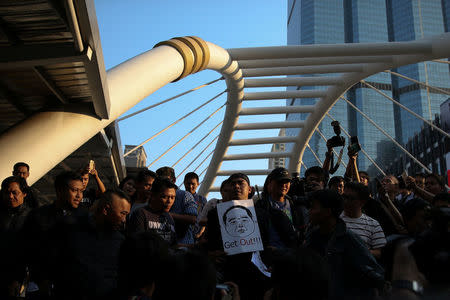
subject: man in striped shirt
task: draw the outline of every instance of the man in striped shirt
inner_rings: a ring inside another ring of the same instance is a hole
[[[378,221],[362,213],[362,208],[369,197],[369,192],[366,186],[359,183],[350,182],[345,185],[344,194],[342,195],[344,199],[344,210],[339,217],[346,223],[347,229],[351,230],[361,238],[366,244],[372,254],[377,258],[379,258],[381,254],[381,248],[385,247],[386,241],[383,230]]]

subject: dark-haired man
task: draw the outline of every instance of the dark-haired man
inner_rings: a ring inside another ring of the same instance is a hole
[[[310,217],[311,224],[313,228],[307,235],[306,242],[306,246],[314,250],[327,260],[330,272],[330,284],[329,291],[330,299],[359,299],[372,297],[375,293],[375,288],[382,288],[384,284],[384,271],[371,254],[362,240],[354,233],[347,229],[346,225],[339,217],[342,211],[343,206],[341,197],[336,192],[329,190],[322,190],[311,193],[309,196],[311,200]]]
[[[229,200],[248,200],[252,192],[252,188],[248,176],[242,173],[234,173],[227,179],[228,193]],[[207,246],[208,250],[213,251],[223,251],[223,247],[221,235],[220,225],[218,217],[217,206],[208,212],[207,217],[207,228],[206,232],[205,237],[207,241]]]
[[[327,175],[323,168],[322,168],[318,166],[315,166],[311,167],[305,171],[305,178],[306,184],[305,188],[306,192],[310,192],[319,190],[323,190],[325,188],[328,181]]]
[[[217,207],[209,211],[207,218],[206,235],[205,233],[207,251],[209,251],[209,255],[216,259],[216,266],[218,273],[222,276],[224,281],[232,281],[238,285],[243,299],[261,299],[263,295],[264,291],[261,287],[265,282],[265,278],[255,266],[251,262],[252,253],[242,253],[229,256],[225,255],[221,236],[221,232]],[[250,199],[253,192],[253,188],[250,184],[248,176],[242,173],[233,173],[227,180],[227,197],[231,200],[246,200]],[[266,227],[269,222],[268,218],[264,220],[259,218],[265,214],[255,207],[256,216],[258,220],[258,223],[264,247],[268,245],[267,240],[267,231]],[[248,213],[244,213],[246,217]]]
[[[25,180],[21,177],[15,176],[5,178],[1,184],[0,205],[0,232],[16,232],[20,231],[28,214],[32,210],[23,202],[28,192],[28,187]]]
[[[230,201],[231,199],[229,196],[230,187],[228,178],[221,183],[220,189],[220,193],[223,199],[219,199],[215,198],[211,199],[207,202],[199,213],[197,218],[196,231],[196,238],[199,239],[203,236],[206,227],[208,214],[212,209],[216,208],[217,204],[223,202]]]
[[[192,194],[197,204],[198,208],[198,214],[201,214],[200,213],[207,202],[207,200],[204,196],[200,195],[196,191],[199,185],[199,179],[198,175],[194,172],[190,172],[185,175],[184,179],[183,183],[184,181],[185,190]]]
[[[297,207],[287,194],[290,188],[291,177],[287,169],[280,167],[274,169],[267,177],[264,186],[264,190],[262,194],[262,198],[256,202],[255,206],[266,213],[266,217],[270,220],[269,231],[269,242],[270,246],[278,248],[292,248],[297,246],[299,242],[299,233],[302,233],[307,223],[307,211],[301,207]]]
[[[49,283],[54,278],[51,278],[52,270],[55,265],[53,259],[57,253],[57,247],[62,234],[60,224],[76,222],[77,217],[88,215],[86,211],[78,208],[83,196],[83,185],[81,176],[73,172],[64,172],[55,177],[55,181],[56,201],[52,204],[43,206],[33,211],[29,216],[25,224],[25,228],[29,243],[31,260],[30,267],[34,279],[39,285],[40,291],[44,293],[49,292]]]
[[[6,297],[5,291],[14,286],[19,286],[19,282],[22,282],[25,277],[25,263],[22,258],[26,252],[26,242],[22,234],[22,229],[27,216],[30,212],[30,208],[23,202],[28,192],[28,187],[24,178],[16,176],[10,176],[3,180],[1,184],[0,203],[0,241],[1,239],[0,248],[0,296]]]
[[[343,194],[344,202],[344,210],[339,217],[346,223],[347,228],[359,236],[366,244],[372,255],[378,258],[381,256],[381,250],[386,244],[386,239],[383,230],[377,220],[374,219],[362,213],[362,209],[369,198],[369,191],[364,185],[359,183],[351,182],[347,183]]]
[[[195,240],[195,225],[197,221],[198,209],[197,203],[191,193],[177,188],[176,193],[176,197],[171,209],[170,214],[175,222],[177,236],[179,244],[190,245],[194,244]],[[176,181],[175,172],[173,168],[165,166],[158,169],[155,173],[161,178],[169,179],[174,185]]]
[[[88,165],[78,171],[81,176],[83,185],[83,196],[81,206],[87,209],[89,209],[93,204],[106,190],[106,189],[99,175],[97,169],[96,171],[95,163],[91,164],[93,165]],[[90,179],[90,175],[94,177],[97,186],[97,190],[93,188],[87,189]]]
[[[424,188],[421,187],[423,183],[415,181],[417,180],[409,175],[406,179],[406,185],[413,191],[416,196],[421,198],[431,203],[434,196],[438,194],[446,191],[445,187],[445,183],[442,177],[436,174],[426,174],[424,182]],[[421,180],[420,176],[418,180]]]
[[[14,176],[18,176],[24,178],[26,181],[29,176],[29,169],[30,169],[29,165],[24,162],[18,162],[13,166],[13,170],[12,175]]]
[[[151,195],[151,191],[153,183],[157,176],[155,172],[145,169],[146,170],[141,170],[138,174],[136,178],[135,184],[136,192],[136,200],[132,203],[131,212],[132,213],[139,208],[147,206],[149,202]]]
[[[430,224],[429,216],[431,205],[426,201],[422,199],[418,198],[414,198],[406,203],[402,208],[401,212],[405,223],[405,226],[410,236],[415,237],[419,235],[429,228]]]
[[[41,197],[40,193],[37,189],[30,187],[28,187],[28,192],[26,197],[25,198],[25,204],[32,209],[49,202]],[[27,178],[29,177],[30,173],[30,167],[27,163],[23,162],[17,162],[13,167],[12,175],[17,176],[23,178],[27,183]]]
[[[329,189],[336,191],[338,194],[342,195],[344,192],[345,182],[343,177],[341,176],[334,176],[329,180],[328,185]]]
[[[118,266],[118,260],[120,248],[125,238],[120,231],[124,228],[126,217],[131,209],[128,197],[122,190],[110,190],[105,192],[97,202],[92,216],[76,218],[76,222],[67,222],[63,224],[64,233],[60,238],[57,245],[58,252],[55,256],[54,280],[55,284],[55,299],[106,299],[117,288]]]
[[[129,221],[128,228],[130,233],[149,231],[157,234],[172,246],[176,245],[177,242],[174,222],[169,212],[175,200],[177,187],[176,185],[166,178],[158,178],[153,182],[151,199],[148,205],[138,209],[134,212]]]
[[[81,176],[79,174],[72,172],[64,172],[55,177],[55,183],[56,201],[52,204],[41,207],[34,212],[32,214],[34,221],[36,221],[35,228],[46,231],[55,224],[57,218],[70,215],[77,211],[83,196],[83,189],[84,189]]]

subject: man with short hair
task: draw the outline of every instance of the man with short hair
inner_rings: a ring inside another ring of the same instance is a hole
[[[190,245],[194,244],[195,240],[195,225],[197,220],[198,210],[197,204],[191,193],[178,189],[176,191],[176,197],[171,209],[170,214],[174,221],[179,244]],[[174,185],[176,181],[175,172],[173,168],[167,166],[159,168],[155,173],[160,177],[169,179]]]
[[[198,208],[198,214],[201,212],[204,206],[207,202],[207,200],[204,196],[200,195],[196,192],[197,188],[199,185],[199,179],[198,175],[194,172],[190,172],[185,175],[184,179],[183,183],[184,181],[185,190],[192,194],[193,197],[197,204]]]
[[[175,200],[177,187],[176,185],[166,178],[157,178],[153,183],[151,196],[149,204],[146,206],[138,209],[132,214],[128,226],[128,231],[131,233],[148,231],[155,233],[165,240],[170,246],[176,246],[177,241],[174,221],[169,213]]]
[[[369,299],[375,295],[375,288],[380,289],[384,286],[384,270],[375,260],[362,240],[352,231],[347,229],[346,225],[339,217],[342,211],[343,206],[341,197],[335,191],[327,190],[320,190],[312,193],[309,196],[311,200],[310,217],[312,228],[307,234],[305,246],[312,249],[325,258],[328,263],[330,274],[329,299]]]
[[[341,195],[344,193],[344,189],[345,185],[344,178],[341,176],[334,176],[329,180],[328,184],[328,188],[335,191],[339,194]]]
[[[97,226],[102,227],[108,228],[119,231],[123,231],[125,227],[127,216],[130,212],[131,205],[128,197],[126,193],[120,190],[107,190],[99,200],[95,208],[94,214]]]
[[[124,229],[126,218],[130,210],[130,205],[128,197],[122,190],[109,190],[104,193],[96,205],[93,215],[86,217],[77,217],[74,222],[66,222],[62,224],[63,233],[60,237],[57,246],[58,251],[55,257],[54,279],[55,285],[55,299],[105,299],[112,296],[113,291],[117,290],[118,266],[118,260],[120,248],[125,238],[120,231]]]
[[[242,173],[234,173],[228,178],[230,187],[229,192],[230,200],[244,200],[251,199],[251,195],[253,194],[253,188],[250,184],[250,180],[249,180],[248,176]]]
[[[434,195],[434,196],[438,194],[446,191],[445,188],[445,184],[444,179],[440,176],[436,174],[432,173],[433,174],[428,174],[425,179],[425,189],[430,193]]]
[[[25,277],[26,264],[23,258],[27,253],[27,241],[22,235],[22,230],[26,219],[31,210],[24,202],[24,200],[28,192],[28,187],[24,178],[16,176],[10,176],[3,180],[1,184],[0,203],[0,267],[0,296],[6,297],[6,291],[13,286],[19,286]]]
[[[426,175],[422,173],[417,173],[414,175],[415,183],[419,188],[424,189],[425,189],[425,187]]]
[[[208,212],[207,217],[207,222],[205,238],[206,238],[208,250],[213,251],[219,250],[223,252],[223,247],[221,235],[220,225],[218,217],[217,206]],[[249,196],[252,192],[252,188],[248,176],[242,173],[233,173],[227,180],[227,184],[229,188],[229,200],[248,200]],[[263,227],[262,229],[260,225],[260,231],[263,231]]]
[[[23,178],[26,180],[29,176],[29,170],[30,168],[28,164],[24,162],[18,162],[13,166],[13,170],[12,175],[14,176],[18,176]]]
[[[216,268],[219,276],[223,276],[223,280],[235,282],[239,287],[242,299],[262,299],[264,291],[261,287],[267,279],[255,266],[251,261],[252,253],[242,253],[229,256],[225,255],[222,240],[221,230],[217,207],[209,211],[207,218],[206,235],[205,233],[206,245],[209,255],[216,260]],[[228,179],[228,195],[230,200],[250,200],[253,193],[253,188],[247,175],[242,173],[234,173]],[[262,241],[265,249],[268,244],[267,240],[268,232],[267,228],[269,221],[261,210],[255,207],[255,210]]]
[[[40,192],[36,189],[28,186],[28,184],[27,183],[28,188],[28,192],[26,197],[25,198],[25,204],[32,209],[42,205],[48,202],[47,200],[42,198]],[[30,174],[30,168],[28,164],[24,162],[17,162],[13,167],[12,175],[17,176],[22,178],[26,181]]]
[[[429,228],[429,223],[428,214],[431,209],[431,205],[426,201],[422,199],[418,198],[414,198],[406,203],[402,208],[401,212],[405,223],[406,230],[410,236],[415,237],[419,235]]]
[[[228,201],[232,200],[230,197],[230,189],[231,187],[228,178],[221,183],[220,190],[220,192],[222,199],[211,199],[207,202],[198,216],[198,223],[203,226],[206,225],[207,220],[207,216],[210,210],[214,209],[217,205],[219,203]]]
[[[364,185],[359,183],[351,182],[347,183],[343,194],[344,202],[344,210],[339,217],[346,223],[347,228],[359,236],[366,244],[371,253],[379,259],[381,255],[381,250],[386,244],[386,239],[383,230],[377,220],[374,219],[362,213],[362,209],[369,198],[369,191]]]
[[[278,248],[293,248],[299,245],[299,234],[303,232],[304,227],[306,226],[307,220],[306,212],[299,211],[292,200],[287,194],[290,187],[291,177],[287,169],[279,167],[273,170],[267,177],[264,186],[264,190],[262,194],[262,198],[256,202],[255,206],[266,213],[267,217],[270,221],[269,230],[269,242],[270,246]]]
[[[144,169],[139,172],[136,178],[135,184],[136,192],[136,198],[135,198],[131,208],[131,213],[140,208],[147,206],[151,197],[151,191],[153,183],[157,177],[156,173],[148,169]]]
[[[306,192],[310,192],[319,190],[323,190],[326,186],[327,180],[328,182],[327,176],[325,172],[321,167],[317,166],[313,166],[305,171],[305,178],[306,184],[305,188]]]
[[[222,198],[223,199],[219,199],[215,198],[209,200],[203,207],[203,208],[198,215],[197,219],[196,230],[196,239],[200,239],[203,235],[204,234],[207,222],[207,218],[208,214],[212,209],[216,208],[217,204],[223,202],[229,201],[232,199],[229,197],[230,191],[230,187],[229,180],[227,179],[222,182],[220,187],[220,191]]]
[[[57,253],[57,248],[62,234],[61,229],[61,224],[75,222],[77,217],[87,217],[87,212],[78,208],[83,196],[83,186],[81,176],[75,172],[65,171],[56,176],[54,184],[56,193],[56,201],[51,204],[43,206],[31,212],[26,221],[25,228],[29,243],[30,263],[30,268],[33,275],[33,280],[37,282],[42,293],[48,293],[52,279],[52,268],[54,265],[53,259]]]
[[[93,204],[106,190],[106,189],[95,167],[95,162],[92,166],[87,165],[87,166],[79,170],[80,175],[82,179],[83,187],[83,197],[81,203],[82,207],[89,209]],[[97,190],[93,188],[87,189],[88,183],[89,185],[90,176],[94,177],[97,186]]]
[[[414,177],[408,176],[406,179],[406,183],[407,187],[411,189],[414,193],[416,197],[419,197],[431,203],[434,197],[438,194],[446,191],[444,179],[440,176],[434,173],[425,175],[424,188],[421,187],[422,183],[420,180],[424,180],[420,177],[418,183]]]

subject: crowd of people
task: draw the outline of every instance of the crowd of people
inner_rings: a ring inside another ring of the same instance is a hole
[[[450,295],[450,198],[443,179],[436,174],[388,175],[371,181],[369,174],[357,169],[357,152],[349,150],[349,162],[344,176],[329,177],[333,147],[328,143],[328,150],[322,167],[316,166],[307,169],[303,179],[283,168],[274,168],[266,178],[262,193],[256,192],[246,174],[236,172],[220,184],[220,198],[208,200],[197,192],[200,177],[192,171],[184,176],[184,191],[177,186],[174,168],[162,167],[154,172],[143,168],[136,177],[125,177],[118,187],[105,187],[93,165],[83,167],[77,172],[65,171],[54,178],[56,201],[42,206],[27,183],[31,167],[22,161],[14,165],[12,175],[1,182],[0,230],[2,239],[0,246],[0,299],[266,299],[420,299],[425,296],[431,299],[448,299]],[[252,199],[264,250],[257,253],[266,269],[264,273],[255,263],[251,252],[228,255],[224,248],[217,205],[222,202]],[[94,188],[88,188],[90,178],[95,180]]]

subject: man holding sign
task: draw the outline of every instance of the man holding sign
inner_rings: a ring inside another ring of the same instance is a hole
[[[225,210],[233,205],[233,203],[239,201],[248,200],[250,195],[252,194],[252,188],[248,176],[242,173],[233,173],[227,180],[229,183],[229,199],[223,201],[221,204],[230,203],[225,206],[221,207],[226,207]],[[224,251],[224,246],[222,241],[221,226],[218,215],[218,208],[216,207],[208,212],[207,219],[207,231],[205,235],[207,242],[207,246],[208,250],[213,251],[218,251],[216,250]],[[222,218],[222,224],[225,223]],[[223,211],[221,215],[222,216],[225,211]]]
[[[260,220],[260,215],[255,208],[252,200],[248,200],[253,191],[248,176],[242,173],[235,173],[228,178],[230,187],[229,190],[231,200],[220,203],[208,213],[206,235],[206,245],[210,255],[215,259],[216,265],[216,269],[222,278],[219,275],[218,281],[231,281],[235,283],[239,286],[242,299],[261,299],[264,291],[261,287],[267,279],[252,262],[252,253],[256,251],[261,251],[264,249],[266,233],[266,222]]]

